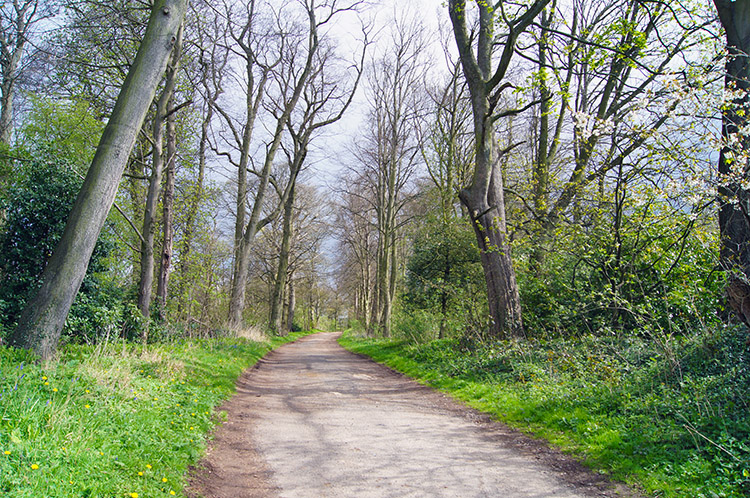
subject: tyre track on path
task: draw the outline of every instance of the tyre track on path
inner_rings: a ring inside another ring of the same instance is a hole
[[[273,351],[239,379],[236,395],[224,405],[228,419],[218,430],[206,456],[191,474],[188,496],[215,498],[297,497],[302,498],[331,497],[395,498],[400,497],[454,497],[573,498],[599,496],[639,496],[621,485],[613,484],[564,455],[440,394],[368,359],[349,353],[336,343],[337,334],[323,333],[309,336]]]

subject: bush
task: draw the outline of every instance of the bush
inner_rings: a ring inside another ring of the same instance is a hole
[[[2,329],[6,335],[14,328],[27,301],[39,289],[39,279],[63,232],[68,214],[74,203],[82,181],[70,164],[63,160],[49,159],[41,155],[27,161],[18,161],[14,180],[0,200],[0,207],[6,216],[0,233],[0,304],[2,308]],[[98,274],[106,270],[102,262],[111,248],[111,242],[105,237],[101,237],[92,256],[88,271],[70,313],[65,332],[68,336],[76,336],[84,340],[91,340],[101,332],[97,332],[120,318],[117,289],[104,289]]]

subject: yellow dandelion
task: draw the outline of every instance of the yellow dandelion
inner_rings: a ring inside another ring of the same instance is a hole
[[[85,393],[89,393],[91,392],[87,389],[86,388]]]
[[[49,382],[44,382],[44,385],[49,385]]]
[[[170,490],[170,495],[176,495],[176,494],[174,490]]]
[[[10,455],[11,453],[11,451],[7,450],[5,451],[4,452],[5,455]]]
[[[130,498],[139,498],[139,497],[138,493],[133,492],[135,493],[130,493]]]
[[[147,464],[146,467],[147,469],[151,469],[153,467],[149,464]]]
[[[85,408],[89,409],[87,408],[90,408],[90,406],[91,405],[87,404],[86,403]]]
[[[143,472],[141,471],[139,471],[138,474],[139,476],[143,476]]]
[[[31,467],[31,469],[35,470],[39,469],[39,466],[36,464],[32,464]]]
[[[46,381],[47,379],[48,381],[48,377],[44,376],[43,375],[42,380]]]
[[[53,392],[58,392],[58,389],[57,388],[53,388]]]
[[[194,426],[193,428],[191,425],[190,430],[194,430]]]
[[[99,453],[102,457],[104,454],[104,453],[100,451]]]
[[[166,477],[164,477],[161,479],[163,480],[161,481],[166,483],[168,480]]]

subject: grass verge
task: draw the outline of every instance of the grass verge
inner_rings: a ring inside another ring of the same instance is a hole
[[[305,334],[299,333],[262,342],[231,338],[182,341],[144,346],[123,343],[95,347],[68,345],[61,350],[56,360],[40,365],[26,352],[0,346],[0,496],[7,498],[73,497],[139,497],[182,496],[188,466],[196,462],[204,451],[208,435],[222,416],[214,411],[234,390],[235,382],[239,375],[271,349]]]
[[[347,333],[339,342],[351,351],[368,356],[433,387],[446,391],[456,398],[515,427],[544,438],[583,460],[588,466],[643,489],[655,497],[737,498],[750,496],[750,355],[744,331],[728,329],[715,335],[674,341],[669,348],[657,347],[650,341],[634,338],[618,339],[595,337],[469,345],[453,340],[441,340],[415,345],[404,342],[357,338]]]

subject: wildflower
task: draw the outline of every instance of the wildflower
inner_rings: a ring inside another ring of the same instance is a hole
[[[139,476],[143,476],[143,472],[141,471],[139,471],[138,474]]]
[[[151,469],[153,467],[149,464],[147,464],[146,467],[147,469]]]
[[[176,494],[174,490],[170,490],[170,495],[176,495]]]
[[[31,467],[31,469],[35,470],[39,469],[39,466],[36,464],[32,464]]]
[[[44,382],[44,385],[49,385],[49,382],[45,381],[47,382]]]
[[[166,477],[164,477],[161,479],[163,480],[161,481],[166,483],[168,480]]]
[[[58,389],[57,388],[53,388],[53,392],[58,392]]]
[[[139,498],[139,497],[138,493],[133,492],[135,493],[130,493],[129,497],[130,496],[132,498]]]
[[[11,453],[11,451],[7,450],[5,451],[4,452],[5,455],[10,455]]]
[[[48,379],[48,377],[44,376],[43,375],[42,380],[47,381]]]
[[[90,406],[91,405],[87,404],[86,403],[85,408],[89,409],[87,408],[90,408]]]

